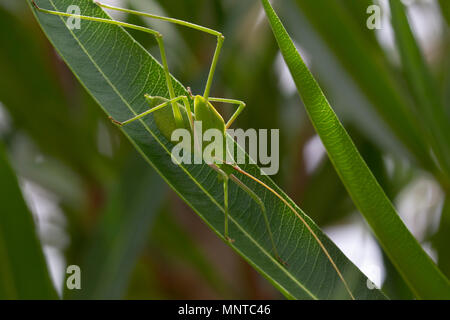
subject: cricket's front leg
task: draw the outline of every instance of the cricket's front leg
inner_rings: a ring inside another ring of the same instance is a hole
[[[121,127],[140,119],[150,114],[167,106],[177,102],[181,100],[183,101],[188,111],[188,114],[190,114],[189,102],[186,96],[180,96],[175,98],[164,102],[142,113],[137,115],[134,117],[122,122],[114,119],[114,118],[110,116],[109,118],[112,122]],[[155,98],[148,95],[145,95],[146,99],[150,99]]]

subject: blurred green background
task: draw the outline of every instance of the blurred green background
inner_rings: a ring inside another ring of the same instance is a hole
[[[250,299],[283,298],[274,288],[207,228],[205,224],[175,195],[104,115],[49,44],[33,17],[26,1],[0,0],[0,140],[19,179],[21,189],[33,214],[38,233],[57,291],[66,298],[203,299]],[[403,105],[418,133],[428,132],[427,122],[421,122],[420,102],[408,81],[408,72],[402,68],[390,22],[387,1],[375,1],[382,9],[381,30],[370,30],[366,27],[368,0],[277,0],[274,4],[301,52],[362,154],[409,228],[446,275],[450,277],[450,202],[450,181],[430,155],[417,150],[403,119],[396,110]],[[315,222],[319,224],[351,260],[392,298],[410,298],[411,294],[381,251],[345,191],[309,121],[266,21],[259,1],[217,0],[104,0],[103,2],[178,18],[222,31],[226,37],[213,88],[214,95],[245,100],[248,107],[234,126],[244,128],[280,128],[280,172],[273,178]],[[450,126],[450,0],[408,0],[407,4],[410,21],[433,76],[434,87],[444,107],[444,123]],[[122,20],[157,28],[165,35],[170,71],[195,93],[202,92],[215,44],[214,38],[194,31],[123,15],[112,15]],[[81,266],[83,290],[64,291],[66,265]],[[158,49],[152,38],[144,34],[131,32],[158,60]],[[225,107],[219,110],[227,119],[233,110]]]

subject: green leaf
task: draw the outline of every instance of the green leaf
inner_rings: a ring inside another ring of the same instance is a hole
[[[450,2],[447,0],[439,0],[439,4],[441,9],[442,14],[448,25],[450,25]]]
[[[397,41],[397,46],[399,50],[404,70],[417,102],[417,113],[421,120],[423,129],[441,167],[446,176],[450,178],[450,120],[443,106],[440,92],[429,70],[421,52],[416,42],[408,21],[404,6],[401,1],[395,0],[390,0],[390,4],[392,19],[392,23],[395,33]],[[448,180],[446,188],[450,188],[450,183]]]
[[[158,245],[158,250],[164,254],[164,256],[183,261],[187,265],[197,272],[209,285],[212,288],[224,298],[228,299],[232,297],[230,294],[231,290],[230,286],[226,283],[224,278],[220,271],[216,269],[213,263],[209,260],[204,252],[198,247],[191,234],[189,234],[177,223],[172,214],[166,209],[160,214],[155,222],[151,235],[151,242],[154,246]]]
[[[241,189],[232,182],[229,192],[230,214],[230,235],[236,241],[230,246],[264,276],[287,297],[293,299],[346,299],[351,298],[337,273],[315,239],[298,217],[291,211],[274,195],[241,174],[236,175],[264,200],[278,250],[289,265],[284,267],[274,258],[259,206]],[[144,94],[168,97],[162,66],[150,55],[122,28],[104,23],[82,21],[80,30],[70,30],[66,27],[64,18],[38,12],[29,4],[47,36],[61,56],[88,91],[108,115],[118,120],[125,120],[148,109]],[[215,172],[208,165],[175,165],[171,160],[170,150],[174,147],[159,131],[151,116],[142,120],[134,122],[123,128],[123,132],[148,163],[153,166],[169,185],[205,222],[223,240],[224,221],[223,188]],[[308,223],[321,240],[345,278],[354,296],[361,299],[383,299],[384,295],[379,290],[369,290],[366,285],[366,278],[317,227],[267,176],[261,176],[259,168],[253,164],[242,168],[269,185],[282,195]],[[90,0],[77,1],[83,15],[109,17]],[[41,7],[65,12],[72,0],[43,0],[37,2]],[[179,82],[174,81],[176,95],[186,95],[187,91]]]
[[[409,97],[402,88],[401,84],[388,64],[381,49],[373,37],[366,35],[369,31],[365,25],[357,24],[348,11],[343,7],[342,2],[323,0],[296,0],[296,3],[325,41],[355,81],[355,83],[368,98],[385,122],[409,150],[416,160],[433,173],[436,169],[428,151],[417,120],[411,113]],[[359,16],[370,17],[364,12],[358,12]]]
[[[450,277],[450,252],[448,249],[448,245],[450,242],[450,197],[447,196],[444,202],[442,209],[438,232],[432,237],[433,246],[436,250],[438,254],[438,265],[447,277]]]
[[[450,284],[402,222],[392,204],[389,200],[359,153],[350,137],[332,109],[318,84],[303,61],[282,23],[271,6],[268,0],[261,0],[284,58],[292,75],[310,118],[325,147],[330,158],[356,206],[365,217],[386,253],[418,298],[429,299],[446,299],[450,297]]]
[[[34,29],[24,25],[23,21],[0,6],[0,37],[2,41],[2,50],[0,50],[0,68],[2,76],[0,78],[0,101],[7,109],[15,125],[28,134],[44,153],[62,160],[75,170],[86,175],[94,173],[98,174],[101,160],[96,151],[96,141],[90,137],[94,136],[76,113],[71,113],[71,107],[75,108],[76,103],[70,105],[65,97],[63,87],[57,81],[54,69],[46,68],[48,62],[43,54],[46,44],[35,35],[39,30],[36,23],[32,24]],[[87,119],[97,121],[98,116],[94,114]],[[67,141],[72,141],[68,145]]]
[[[129,277],[135,266],[138,257],[147,242],[150,229],[155,216],[159,210],[167,188],[161,186],[162,182],[158,175],[142,159],[132,159],[126,166],[116,184],[113,184],[110,198],[94,235],[89,244],[82,261],[81,268],[83,272],[83,290],[67,290],[64,299],[121,299],[126,292]]]
[[[29,210],[24,200],[14,172],[9,163],[3,146],[0,143],[0,201],[1,205],[0,210],[0,300],[11,299],[57,299],[58,297],[51,281],[39,240],[38,240],[32,215]]]

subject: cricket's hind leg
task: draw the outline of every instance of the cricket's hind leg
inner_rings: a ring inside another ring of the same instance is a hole
[[[281,258],[276,247],[274,240],[273,235],[267,215],[266,207],[260,197],[252,190],[233,174],[229,174],[229,178],[233,181],[242,189],[260,206],[266,227],[271,242],[272,248],[272,250],[275,257],[280,263],[286,266],[287,266],[287,263],[283,260]]]
[[[220,168],[215,164],[211,164],[210,167],[220,174],[218,175],[222,178],[224,185],[224,209],[225,213],[224,230],[224,238],[231,243],[235,241],[229,237],[228,224],[229,226],[229,215],[228,192],[228,186],[230,178],[233,181],[244,191],[260,206],[264,220],[267,231],[271,242],[272,248],[273,253],[276,259],[283,265],[287,265],[287,263],[281,259],[280,255],[279,255],[274,242],[273,235],[267,215],[266,209],[264,204],[257,194],[246,185],[233,174],[229,174]]]
[[[235,241],[229,237],[229,217],[228,196],[228,188],[229,178],[228,174],[221,169],[216,165],[211,163],[210,167],[216,171],[223,182],[224,200],[224,212],[225,216],[224,225],[224,237],[228,242],[232,243]]]

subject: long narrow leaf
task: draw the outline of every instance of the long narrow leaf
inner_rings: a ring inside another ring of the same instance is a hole
[[[0,144],[0,259],[0,300],[9,299],[57,299],[58,297],[51,281],[44,256],[36,232],[33,218],[24,200],[15,174],[10,165],[2,145]]]
[[[442,14],[448,25],[450,26],[450,2],[447,0],[439,0],[439,2],[441,9]]]
[[[282,266],[273,255],[270,243],[259,206],[245,193],[232,182],[229,192],[230,214],[230,235],[235,241],[231,246],[286,296],[293,299],[312,299],[351,298],[343,282],[313,236],[295,214],[304,218],[321,240],[344,277],[355,297],[363,299],[381,299],[385,297],[379,290],[369,290],[366,285],[366,278],[337,248],[301,210],[297,208],[269,178],[260,175],[259,167],[247,164],[244,169],[270,185],[295,207],[296,214],[290,210],[274,195],[242,175],[237,175],[260,196],[265,203],[278,250],[289,266]],[[144,94],[168,97],[162,66],[150,55],[122,28],[104,23],[82,21],[80,30],[67,28],[64,18],[38,12],[32,8],[47,37],[80,81],[107,114],[118,120],[125,120],[148,109]],[[144,158],[165,180],[177,193],[211,228],[222,240],[224,225],[223,188],[214,171],[208,165],[175,165],[171,159],[172,144],[165,139],[151,116],[123,127],[123,132]],[[81,0],[77,2],[83,15],[109,17],[90,0]],[[37,2],[41,7],[65,12],[73,0],[42,0]],[[181,84],[175,81],[175,94],[186,96],[187,92]]]
[[[161,205],[167,188],[161,187],[162,179],[141,159],[130,161],[119,178],[117,184],[112,187],[111,197],[97,229],[82,262],[83,278],[84,285],[82,290],[67,290],[64,299],[120,299],[125,295],[130,275],[134,268],[138,257],[147,242],[151,225]]]
[[[366,25],[358,25],[343,6],[341,1],[315,0],[295,0],[296,3],[309,20],[355,81],[355,83],[369,99],[376,110],[393,132],[410,151],[416,160],[429,170],[435,173],[436,169],[429,153],[417,119],[413,117],[409,104],[408,97],[389,68],[382,51],[378,45],[374,45],[366,34],[368,31]],[[367,18],[366,12],[361,10],[358,14]]]
[[[441,299],[450,297],[450,286],[448,281],[425,252],[400,219],[396,211],[357,150],[350,137],[340,122],[313,76],[306,66],[283,25],[270,4],[269,0],[261,0],[284,58],[290,70],[310,118],[326,149],[331,160],[354,202],[366,219],[386,252],[403,277],[418,297],[428,299]]]
[[[397,45],[400,52],[404,71],[407,75],[407,79],[412,89],[417,101],[417,112],[424,125],[427,136],[430,143],[442,169],[446,174],[450,178],[450,120],[443,106],[440,93],[430,72],[414,37],[408,21],[404,6],[401,1],[395,0],[390,0],[390,4],[392,19],[392,23],[395,33],[397,41]]]

